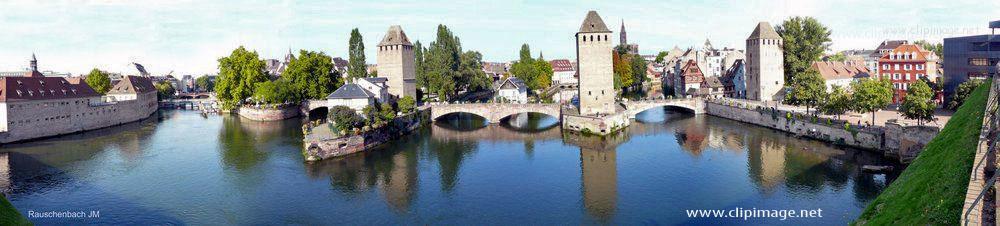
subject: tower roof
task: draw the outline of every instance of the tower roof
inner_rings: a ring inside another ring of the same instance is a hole
[[[580,28],[579,33],[609,33],[611,32],[596,11],[592,11],[594,10],[588,12]]]
[[[400,45],[413,45],[408,39],[406,35],[398,24],[391,26],[382,40],[377,46]]]
[[[779,39],[777,40],[783,39],[778,34],[768,22],[759,22],[756,28],[748,38],[748,40],[753,39]]]

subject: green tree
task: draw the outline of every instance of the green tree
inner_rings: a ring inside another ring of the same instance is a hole
[[[291,60],[281,79],[287,79],[290,83],[293,91],[292,95],[288,96],[288,101],[297,102],[307,99],[323,99],[337,88],[345,82],[337,78],[341,77],[333,70],[334,66],[332,58],[324,53],[311,51],[301,50],[298,58]]]
[[[223,109],[232,109],[240,104],[244,100],[252,95],[257,83],[268,81],[268,77],[265,72],[265,63],[258,58],[258,54],[254,51],[248,51],[242,46],[232,51],[231,56],[219,58],[219,73],[218,82],[215,87],[217,96],[221,103]]]
[[[913,43],[920,46],[924,49],[933,52],[938,56],[943,56],[943,48],[944,50],[943,44],[939,43],[931,43],[925,40],[918,40]]]
[[[348,77],[352,79],[357,78],[361,78],[368,77],[367,70],[366,60],[364,50],[364,46],[361,34],[357,28],[354,28],[351,32],[349,42],[349,54]]]
[[[657,55],[654,61],[654,62],[659,63],[664,63],[665,58],[668,54],[668,52],[664,51],[660,51]]]
[[[964,82],[957,87],[955,92],[951,98],[950,102],[948,104],[948,109],[955,110],[962,105],[967,97],[977,88],[983,84],[982,80],[975,79],[971,79],[965,82]]]
[[[630,55],[630,64],[632,68],[633,80],[633,86],[637,86],[640,85],[647,80],[647,65],[648,63],[642,56],[635,54]]]
[[[831,31],[814,18],[810,17],[794,17],[784,21],[781,25],[776,27],[776,32],[783,38],[783,49],[784,61],[785,81],[793,81],[792,76],[801,74],[810,68],[813,61],[819,60],[824,51],[828,49],[831,39],[829,38]]]
[[[330,109],[329,115],[330,119],[336,124],[334,126],[340,131],[345,131],[362,126],[365,120],[355,112],[357,111],[345,106],[335,106]]]
[[[860,113],[872,113],[872,124],[875,124],[875,112],[887,106],[892,102],[893,92],[892,85],[890,81],[886,79],[874,79],[864,79],[851,85],[854,94],[852,95],[854,110]]]
[[[463,89],[472,92],[490,89],[492,80],[482,69],[482,54],[475,51],[466,51],[461,56],[460,61],[459,76],[456,82],[461,85],[457,89]]]
[[[411,96],[406,96],[402,98],[396,103],[401,113],[406,114],[412,113],[416,105],[414,98]]]
[[[792,82],[787,86],[791,87],[791,92],[785,96],[784,102],[787,104],[799,105],[806,106],[807,113],[813,107],[818,105],[824,101],[827,95],[826,90],[825,81],[817,71],[810,69],[798,75],[794,76]]]
[[[458,38],[454,36],[450,30],[444,25],[439,25],[437,29],[437,37],[435,41],[431,43],[424,57],[424,63],[426,75],[428,83],[428,91],[437,94],[440,100],[446,100],[457,91],[455,81],[455,77],[457,77],[460,64],[461,49]]]
[[[934,93],[928,85],[922,81],[918,81],[911,84],[908,89],[900,108],[901,113],[904,118],[917,120],[919,125],[921,125],[925,122],[935,120],[934,116],[934,112],[936,105],[932,100]]]
[[[260,83],[257,83],[252,97],[254,100],[264,104],[280,104],[288,102],[297,102],[296,96],[297,94],[293,84],[287,80],[283,79],[279,79],[274,81],[268,81]]]
[[[842,52],[835,53],[837,54],[827,56],[826,61],[837,62],[843,62],[848,60],[846,56],[843,52]]]
[[[195,81],[196,87],[200,90],[206,92],[213,92],[215,84],[208,78],[210,77],[206,75],[204,76],[198,77]]]
[[[110,79],[108,74],[94,67],[86,77],[85,82],[93,89],[100,94],[105,94],[112,88]]]
[[[378,115],[381,119],[382,122],[386,122],[386,123],[390,122],[396,117],[397,113],[391,106],[387,105],[383,105],[380,110],[378,114]]]
[[[850,110],[853,105],[853,101],[851,95],[845,91],[841,86],[833,85],[830,93],[826,99],[820,107],[820,111],[821,111],[825,114],[832,115],[836,115],[837,119],[840,119],[843,114]]]
[[[424,57],[426,50],[423,45],[420,41],[416,41],[414,45],[414,55],[415,59],[414,60],[415,74],[417,89],[425,88],[426,89],[428,85],[428,80],[426,76],[426,72],[424,62]]]
[[[380,110],[377,104],[375,105],[371,105],[365,106],[362,110],[362,114],[366,120],[366,124],[369,125],[373,125],[382,121],[382,117],[380,115]]]
[[[540,58],[534,61],[534,65],[536,73],[535,79],[534,83],[535,89],[543,89],[551,86],[552,82],[552,77],[554,73],[551,64],[540,56]]]
[[[157,91],[157,96],[159,100],[163,100],[172,99],[174,96],[176,92],[174,88],[171,83],[164,81],[162,81],[155,84],[154,85]]]

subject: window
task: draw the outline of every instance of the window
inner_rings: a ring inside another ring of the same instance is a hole
[[[910,64],[906,64],[905,66],[904,64],[904,70],[911,70],[912,68]]]
[[[973,66],[990,66],[989,60],[986,58],[969,58],[968,61],[968,65]]]
[[[906,73],[905,76],[905,80],[910,80],[910,73]]]
[[[890,65],[888,64],[883,64],[883,68],[884,70],[888,70],[890,69]]]
[[[916,67],[917,70],[922,70],[924,69],[924,65],[922,64],[917,64]]]
[[[894,64],[894,70],[900,70],[900,64]]]

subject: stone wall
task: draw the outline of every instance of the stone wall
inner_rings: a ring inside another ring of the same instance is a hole
[[[256,121],[278,121],[299,116],[301,110],[296,106],[282,106],[284,107],[270,108],[239,107],[238,114],[242,117]]]
[[[308,136],[304,142],[304,154],[307,161],[314,161],[343,156],[368,150],[391,140],[397,139],[418,129],[423,125],[431,121],[429,110],[420,110],[414,113],[397,117],[391,122],[381,127],[358,133],[353,135],[324,137]]]
[[[618,113],[600,117],[571,114],[564,114],[562,118],[562,129],[567,130],[600,135],[605,135],[613,133],[629,126],[631,122],[628,112],[620,111]]]
[[[770,108],[752,107],[735,102],[726,102],[706,102],[707,113],[711,115],[766,127],[791,133],[797,136],[810,138],[829,142],[834,144],[848,146],[856,148],[882,151],[885,156],[894,158],[905,163],[916,157],[919,152],[940,130],[936,127],[903,125],[889,122],[886,127],[878,126],[858,129],[855,125],[845,126],[845,121],[818,119],[809,116],[787,112]]]
[[[8,132],[0,135],[0,143],[7,143],[73,133],[123,124],[147,118],[158,109],[156,92],[149,92],[137,95],[136,99],[112,102],[103,102],[101,97],[56,99],[50,100],[25,101],[7,102],[0,111],[5,111]]]

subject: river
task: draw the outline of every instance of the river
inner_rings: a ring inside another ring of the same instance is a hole
[[[311,163],[303,162],[301,119],[272,122],[254,122],[231,116],[206,116],[190,111],[160,111],[148,120],[86,133],[3,146],[7,163],[0,171],[0,183],[17,209],[27,216],[29,211],[99,211],[99,218],[29,218],[37,224],[228,224],[251,225],[390,224],[505,225],[528,224],[693,224],[720,223],[734,224],[841,225],[851,222],[899,172],[883,175],[860,172],[861,164],[889,164],[889,160],[869,152],[839,148],[747,124],[705,115],[693,115],[668,109],[655,109],[638,114],[637,122],[618,135],[605,138],[585,137],[561,133],[553,118],[534,114],[492,125],[469,115],[454,115],[366,153]],[[737,209],[822,209],[820,218],[754,218],[748,219],[688,218],[685,210],[710,209],[726,210]]]

